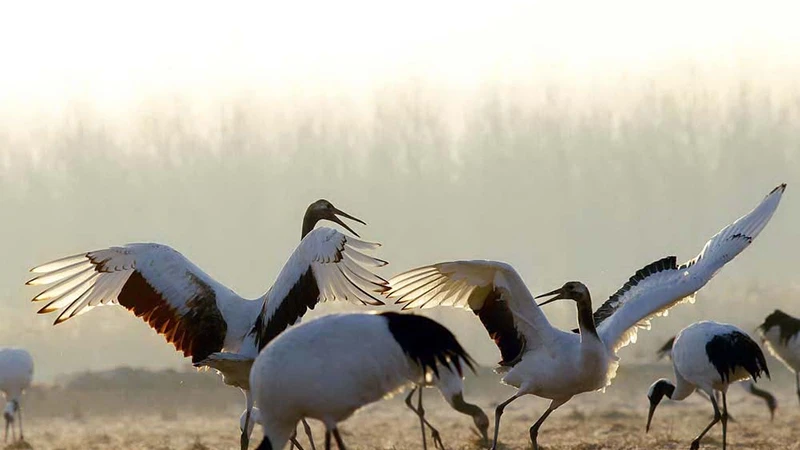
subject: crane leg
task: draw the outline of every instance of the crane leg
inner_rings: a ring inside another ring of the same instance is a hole
[[[310,445],[312,450],[316,450],[313,438],[312,429],[304,417],[301,421],[303,425],[306,435],[310,443]],[[303,448],[298,445],[298,447],[302,450],[302,449]]]
[[[800,400],[800,372],[797,372],[796,375],[796,382],[798,399]]]
[[[727,409],[726,392],[722,392],[722,398],[723,408],[721,420],[722,424],[723,448],[725,450],[726,448],[727,424],[729,418],[728,415]]]
[[[331,432],[330,430],[326,428],[325,437],[325,450],[331,450]]]
[[[722,416],[719,409],[716,401],[712,394],[710,397],[712,405],[714,409],[714,417],[712,420],[707,426],[691,443],[690,450],[698,450],[700,445],[700,441],[705,435],[715,424],[721,420]]]
[[[424,418],[424,410],[419,410],[413,406],[412,401],[413,394],[414,394],[418,388],[420,391],[420,399],[421,401],[422,388],[418,386],[415,386],[408,395],[405,400],[406,405],[410,409],[420,418],[423,437],[423,446],[426,448],[425,438],[426,440],[425,431],[425,426],[430,428],[435,447],[444,450],[444,446],[439,432],[428,420]]]
[[[251,418],[251,412],[253,407],[254,401],[250,390],[241,389],[244,395],[245,395],[246,405],[245,404],[246,410],[244,427],[241,431],[240,442],[240,450],[247,450],[249,446],[249,440],[250,436],[249,429],[249,425]]]
[[[529,430],[531,440],[534,450],[538,450],[538,441],[537,443],[538,433],[539,429],[549,415],[561,405],[566,402],[560,402],[558,403],[554,400],[553,400],[546,411],[542,415]]]
[[[333,435],[336,441],[338,449],[341,450],[346,450],[344,443],[340,435],[338,428],[334,428],[333,431]]]
[[[710,400],[710,397],[704,392],[700,390],[696,390],[695,393],[702,396],[702,397]],[[717,401],[717,404],[719,404],[719,396],[717,395],[717,391],[715,391],[715,395],[714,396]],[[728,419],[732,422],[736,422],[736,421],[732,416],[728,415]]]
[[[20,436],[20,440],[24,441],[23,430],[22,418],[21,407],[18,407],[18,411],[19,425]]]
[[[290,449],[294,449],[295,447],[300,450],[304,450],[297,439],[297,435],[296,431],[295,431],[290,438],[291,445]]]
[[[501,403],[496,407],[495,412],[495,426],[493,443],[491,449],[492,450],[496,450],[497,446],[499,432],[500,420],[504,410],[506,406],[521,396],[518,392],[507,400]]]
[[[8,435],[9,423],[10,422],[6,421],[5,431],[4,438],[4,442],[7,442]]]
[[[424,421],[424,413],[421,413],[421,389],[419,386],[415,386],[409,393],[405,400],[406,405],[418,416],[420,420],[420,424],[422,435],[423,450],[427,450],[427,445]],[[419,389],[420,391],[420,395],[419,399],[420,409],[415,408],[412,404],[412,400],[414,393]]]

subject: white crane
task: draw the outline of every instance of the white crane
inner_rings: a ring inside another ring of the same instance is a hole
[[[770,413],[770,419],[773,420],[775,412],[777,408],[777,399],[768,391],[758,388],[753,380],[746,380],[737,384],[737,385],[742,387],[745,391],[754,396],[761,398],[766,404]],[[666,357],[672,360],[672,350],[676,336],[672,336],[657,352],[659,359],[662,359]],[[729,413],[728,420],[735,421]],[[717,395],[716,400],[719,404],[720,399]],[[700,396],[702,391],[696,391]]]
[[[777,309],[765,318],[765,320],[758,328],[759,333],[765,346],[771,354],[779,360],[790,370],[795,373],[797,394],[800,400],[800,320]]]
[[[461,413],[471,416],[484,443],[488,442],[488,430],[489,422],[488,418],[481,408],[476,405],[466,402],[463,397],[463,386],[462,379],[458,374],[458,369],[450,363],[449,370],[442,370],[439,376],[420,384],[415,385],[408,394],[405,400],[406,405],[419,416],[423,438],[423,448],[427,448],[425,430],[425,425],[431,429],[432,437],[437,448],[444,450],[439,431],[424,418],[424,410],[421,405],[422,399],[421,391],[423,387],[433,386],[437,388],[450,406]],[[255,423],[261,423],[261,417],[260,410],[254,406],[251,410],[251,416],[248,421],[246,409],[240,416],[240,429],[243,433],[247,426],[247,436],[251,435]],[[419,405],[415,408],[412,403],[412,397],[415,392],[419,392]]]
[[[340,450],[346,449],[336,426],[362,407],[410,386],[430,383],[432,379],[445,376],[454,369],[454,376],[461,378],[464,364],[472,369],[472,360],[449,330],[425,316],[389,312],[378,314],[340,314],[328,315],[292,328],[283,333],[261,352],[251,368],[250,383],[259,406],[264,438],[258,450],[278,450],[283,448],[297,424],[304,417],[320,420],[326,426],[325,449],[330,449],[332,434]]]
[[[20,441],[24,439],[20,401],[24,390],[30,386],[33,376],[34,365],[32,357],[26,350],[18,348],[0,348],[0,389],[3,393],[6,400],[6,405],[4,409],[5,428],[4,441],[7,441],[9,428],[11,427],[12,441],[16,440],[13,423],[18,418],[19,435]]]
[[[780,185],[774,189],[754,210],[723,229],[707,242],[698,256],[684,264],[678,265],[674,256],[664,258],[648,265],[638,271],[592,315],[590,291],[581,282],[568,282],[560,288],[536,297],[555,296],[541,305],[560,299],[573,299],[577,304],[579,333],[565,332],[551,326],[518,273],[508,264],[490,261],[461,261],[440,263],[411,270],[390,279],[391,290],[386,295],[404,305],[403,309],[431,307],[441,305],[469,308],[476,314],[499,349],[502,357],[500,364],[508,370],[502,382],[518,388],[517,393],[496,407],[494,443],[492,449],[496,448],[500,419],[504,409],[509,403],[526,394],[552,399],[549,407],[529,430],[534,449],[538,448],[537,439],[539,427],[553,411],[579,393],[602,389],[609,384],[615,375],[618,364],[617,350],[635,340],[638,328],[648,328],[650,318],[663,314],[678,303],[693,300],[694,293],[701,288],[728,262],[745,249],[768,223],[780,201],[786,185]]]
[[[672,350],[676,384],[662,378],[651,385],[647,395],[650,402],[646,431],[649,431],[652,418],[656,408],[664,396],[674,400],[683,400],[697,390],[701,390],[710,398],[714,411],[714,418],[704,430],[692,441],[690,449],[695,450],[699,449],[700,441],[717,422],[722,421],[723,450],[726,448],[727,425],[728,417],[726,395],[729,384],[750,378],[755,381],[763,374],[770,376],[764,355],[756,342],[740,329],[732,325],[709,321],[702,321],[689,325],[678,334]],[[722,396],[722,412],[715,397],[717,390]]]
[[[324,199],[310,205],[303,220],[302,240],[281,271],[272,287],[262,296],[254,300],[245,299],[212,278],[175,250],[165,245],[146,243],[107,248],[64,258],[33,268],[37,276],[26,283],[35,286],[53,284],[32,300],[48,302],[38,313],[59,312],[55,325],[102,305],[119,304],[142,319],[197,365],[213,367],[222,373],[225,383],[242,389],[249,403],[248,366],[243,375],[237,362],[212,357],[223,350],[254,358],[263,347],[286,328],[294,324],[320,301],[339,299],[366,305],[383,305],[374,295],[387,289],[387,282],[365,267],[380,267],[387,263],[360,252],[376,249],[378,245],[347,236],[331,228],[312,229],[318,220],[326,219],[339,224],[355,234],[337,215],[363,222],[337,209]]]

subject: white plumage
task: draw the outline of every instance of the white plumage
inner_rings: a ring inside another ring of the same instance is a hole
[[[758,331],[765,346],[771,354],[779,360],[791,371],[795,373],[797,394],[800,400],[800,319],[794,317],[779,310],[776,310],[766,317],[764,323],[759,326]]]
[[[665,379],[658,380],[649,388],[648,395],[651,404],[646,427],[648,431],[655,409],[664,396],[674,400],[683,400],[697,390],[704,392],[710,398],[714,411],[714,420],[692,441],[691,448],[698,449],[700,441],[712,426],[721,420],[723,428],[723,450],[726,446],[727,423],[728,417],[726,396],[729,385],[749,378],[755,381],[762,373],[770,376],[763,353],[756,343],[744,331],[732,325],[709,321],[701,321],[684,328],[677,336],[672,349],[672,358],[676,381],[674,384]],[[715,396],[716,391],[722,393],[722,408],[721,412]]]
[[[320,219],[332,220],[353,232],[336,215],[363,222],[337,209],[326,200],[319,200],[308,207],[303,222],[302,240],[284,266],[271,288],[262,296],[254,300],[245,299],[215,280],[174,249],[164,245],[147,243],[108,248],[60,259],[31,269],[37,276],[26,283],[35,286],[53,284],[32,300],[48,302],[38,313],[60,312],[55,323],[60,323],[102,305],[118,304],[140,317],[198,366],[213,367],[223,374],[225,383],[241,388],[248,397],[250,365],[260,349],[286,328],[298,322],[308,309],[313,309],[319,301],[343,300],[362,305],[383,305],[376,295],[387,289],[387,282],[372,272],[371,268],[383,266],[386,262],[363,253],[379,246],[344,234],[331,228],[312,229]]]
[[[561,331],[551,326],[518,273],[508,264],[489,261],[462,261],[442,263],[415,269],[391,278],[388,296],[407,308],[424,308],[442,305],[469,308],[477,315],[500,350],[502,358],[500,364],[509,369],[502,382],[518,388],[518,393],[496,407],[495,448],[500,419],[506,405],[522,395],[531,394],[553,400],[548,409],[531,429],[531,439],[535,449],[538,429],[549,414],[576,394],[604,388],[613,379],[617,365],[617,350],[635,340],[637,328],[649,326],[648,319],[664,313],[673,306],[689,299],[724,266],[752,242],[766,225],[777,208],[786,184],[777,187],[752,211],[721,230],[707,242],[697,257],[678,267],[675,256],[661,259],[638,271],[592,315],[589,291],[581,282],[570,282],[546,295],[557,295],[552,299],[572,299],[577,301],[580,334]]]
[[[340,448],[344,448],[336,425],[351,416],[357,409],[414,385],[424,384],[454,368],[461,377],[462,364],[471,364],[468,356],[452,334],[444,327],[425,317],[392,313],[378,314],[341,314],[329,315],[292,328],[283,333],[264,349],[253,364],[250,384],[259,407],[265,437],[258,449],[281,449],[289,439],[298,421],[305,417],[321,420],[326,426],[326,449],[330,446],[331,434],[335,437]]]
[[[773,420],[775,412],[777,408],[777,400],[771,392],[758,388],[753,380],[746,380],[736,385],[741,386],[744,391],[754,396],[761,398],[765,403],[769,410],[771,420]],[[672,360],[672,350],[676,336],[672,336],[658,351],[659,358],[667,357]],[[716,400],[719,405],[720,399],[717,395]],[[696,391],[700,396],[702,391]]]
[[[6,401],[4,410],[5,428],[4,440],[8,439],[9,426],[12,433],[12,440],[15,440],[13,421],[18,421],[20,439],[24,440],[20,401],[23,393],[30,385],[33,377],[34,366],[32,357],[26,350],[18,348],[0,348],[0,389],[3,393]]]

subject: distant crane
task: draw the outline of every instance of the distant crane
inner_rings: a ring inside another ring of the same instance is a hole
[[[675,384],[666,379],[660,379],[651,385],[647,395],[650,402],[646,431],[649,431],[652,418],[656,408],[664,396],[674,400],[683,400],[698,389],[708,395],[714,409],[714,418],[704,430],[692,441],[690,449],[695,450],[699,449],[700,441],[717,422],[722,421],[723,450],[726,448],[727,426],[728,416],[726,395],[729,384],[750,378],[755,381],[763,374],[770,376],[764,355],[756,342],[740,329],[732,325],[709,321],[701,321],[688,326],[677,335],[672,351],[676,380]],[[722,409],[721,413],[714,392],[720,392],[722,396]]]
[[[502,382],[518,388],[517,393],[496,407],[494,444],[491,448],[496,449],[500,419],[506,405],[527,394],[551,399],[550,406],[529,430],[534,449],[538,449],[537,438],[540,426],[553,411],[579,393],[602,389],[612,381],[618,366],[617,350],[635,340],[638,328],[649,327],[649,319],[662,314],[680,302],[693,300],[694,294],[708,282],[724,265],[749,246],[769,221],[777,207],[785,188],[784,183],[775,188],[754,210],[723,229],[708,241],[698,256],[679,267],[673,255],[650,264],[638,271],[592,315],[590,291],[580,282],[568,282],[560,288],[537,297],[554,296],[543,305],[562,298],[576,301],[578,316],[579,334],[559,330],[551,326],[518,273],[508,264],[490,261],[461,261],[440,263],[411,270],[390,279],[391,290],[386,294],[406,309],[431,307],[441,305],[469,308],[476,314],[499,349],[502,357],[499,364],[508,370]]]
[[[34,365],[33,360],[28,351],[18,348],[0,348],[0,389],[6,398],[6,404],[3,414],[5,421],[5,428],[4,441],[8,441],[8,432],[11,427],[12,441],[16,440],[13,422],[18,418],[19,436],[20,440],[24,440],[22,417],[20,402],[23,391],[30,386],[33,376]]]
[[[773,420],[775,412],[777,408],[777,401],[773,394],[757,387],[754,381],[750,380],[746,380],[743,382],[737,385],[740,386],[747,392],[764,400],[770,412],[770,419]],[[660,360],[667,356],[671,361],[672,357],[672,348],[676,337],[672,336],[657,352]],[[727,419],[734,421],[732,416],[729,414]],[[719,405],[720,399],[717,395],[716,400]],[[697,390],[698,395],[702,392],[702,391]],[[716,390],[715,394],[719,392]]]
[[[782,362],[789,370],[795,373],[797,394],[800,400],[800,319],[794,317],[777,309],[765,318],[765,320],[758,328],[760,335],[765,346],[771,354]]]
[[[186,356],[190,356],[195,365],[213,367],[222,373],[225,383],[242,389],[248,401],[250,396],[248,380],[249,364],[244,368],[238,362],[213,357],[223,350],[255,358],[259,350],[285,329],[298,322],[308,309],[313,309],[319,301],[338,299],[365,305],[383,305],[375,295],[387,289],[387,282],[366,268],[384,266],[386,262],[364,254],[359,250],[373,250],[379,246],[343,234],[331,228],[312,229],[318,221],[325,219],[339,224],[357,236],[338,216],[363,222],[339,210],[325,199],[310,204],[303,219],[302,240],[281,271],[272,287],[262,296],[254,300],[245,299],[212,278],[175,250],[165,245],[146,243],[107,248],[60,259],[31,269],[38,275],[26,284],[39,286],[56,283],[35,297],[32,301],[48,301],[38,312],[42,314],[61,310],[55,325],[102,305],[119,304],[141,318]],[[242,436],[244,447],[249,437]]]
[[[259,405],[264,438],[258,450],[277,450],[283,448],[299,421],[304,417],[321,420],[326,426],[325,449],[330,450],[332,435],[340,450],[346,450],[337,427],[338,423],[350,417],[356,410],[409,386],[426,384],[433,378],[442,377],[455,368],[455,376],[462,377],[463,365],[472,368],[472,360],[450,331],[436,322],[423,316],[387,312],[379,314],[333,314],[293,327],[280,335],[262,351],[253,364],[250,376],[252,389]]]

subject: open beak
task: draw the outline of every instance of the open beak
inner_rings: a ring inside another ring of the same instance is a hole
[[[363,221],[340,210],[336,208],[333,208],[333,213],[330,220],[340,225],[353,234],[357,237],[361,237],[338,217],[339,216],[355,221],[364,225],[367,224]]]
[[[652,418],[654,414],[656,408],[658,404],[653,402],[651,402],[649,410],[647,422],[646,427],[646,433],[650,431],[649,430],[651,423]]]
[[[538,306],[543,306],[557,300],[564,299],[563,292],[562,287],[557,289],[534,297],[536,299],[553,295],[558,294],[554,297],[548,300],[538,304]]]

